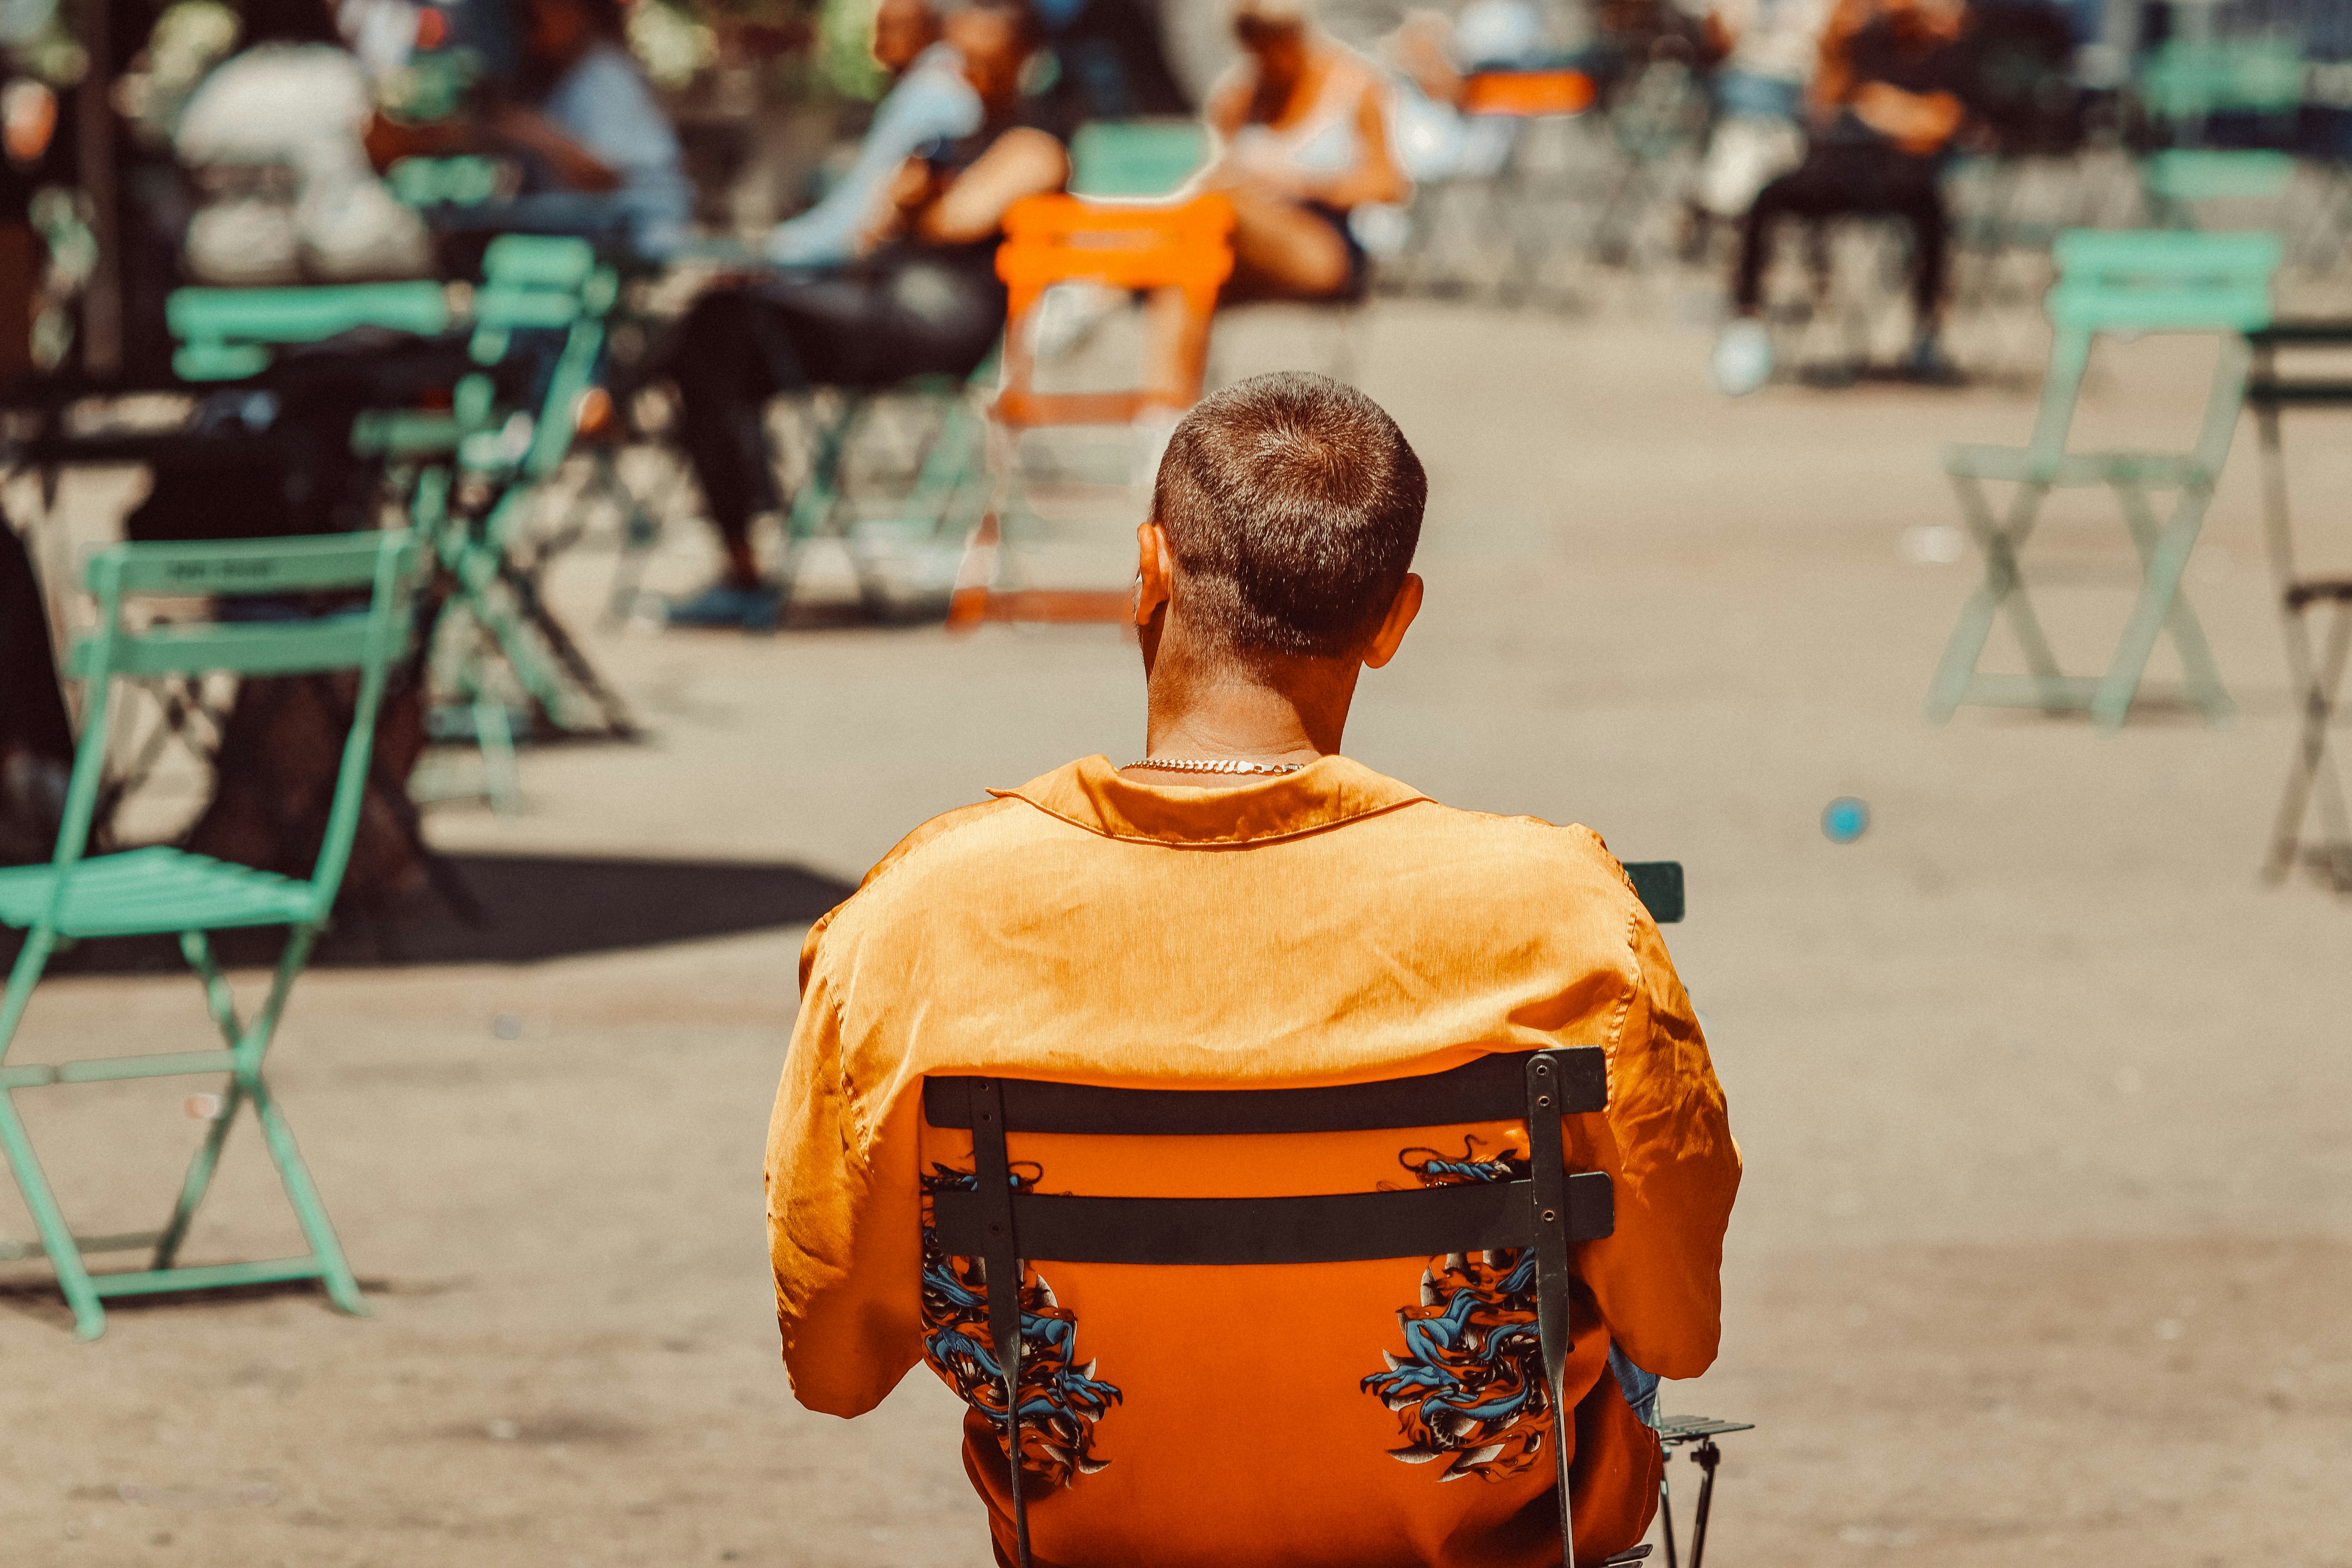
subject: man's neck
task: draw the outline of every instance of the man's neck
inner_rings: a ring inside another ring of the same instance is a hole
[[[1295,658],[1267,660],[1255,669],[1224,658],[1189,668],[1171,668],[1164,659],[1152,671],[1149,692],[1148,756],[1175,760],[1242,762],[1275,765],[1305,763],[1339,752],[1359,668],[1353,661]],[[1185,774],[1187,784],[1224,775]],[[1247,783],[1247,774],[1230,780]]]

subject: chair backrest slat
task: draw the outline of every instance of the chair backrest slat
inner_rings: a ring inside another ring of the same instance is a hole
[[[2029,450],[2045,466],[2062,460],[2094,340],[2098,334],[2212,333],[2222,336],[2222,372],[2215,384],[2199,450],[2205,451],[2215,426],[2234,428],[2243,367],[2241,333],[2266,326],[2272,318],[2271,281],[2283,256],[2277,237],[2261,233],[2072,229],[2059,235],[2053,250],[2059,275],[2044,300],[2054,342]]]
[[[373,586],[383,550],[381,534],[357,533],[305,537],[237,540],[202,543],[152,543],[105,551],[93,557],[85,574],[89,592],[104,600],[108,594],[219,595],[271,595]]]
[[[997,1079],[1007,1132],[1052,1132],[1112,1136],[1189,1136],[1311,1133],[1433,1127],[1518,1120],[1526,1114],[1525,1057],[1498,1051],[1444,1072],[1345,1085],[1270,1089],[1162,1089],[1118,1088],[1016,1079]],[[1564,1113],[1604,1110],[1607,1092],[1605,1053],[1598,1047],[1559,1049],[1566,1078]],[[925,1118],[933,1127],[964,1129],[974,1126],[974,1089],[980,1078],[935,1076],[926,1079],[923,1091]]]
[[[1007,1441],[1016,1565],[1033,1568],[1024,1474],[1021,1283],[1025,1261],[1222,1267],[1330,1264],[1519,1249],[1533,1265],[1533,1298],[1547,1405],[1559,1432],[1570,1419],[1564,1374],[1570,1351],[1571,1246],[1613,1233],[1613,1192],[1606,1172],[1568,1173],[1561,1128],[1563,1116],[1602,1110],[1608,1099],[1604,1052],[1588,1047],[1494,1052],[1445,1072],[1352,1084],[1286,1089],[1121,1089],[988,1077],[926,1077],[924,1115],[931,1126],[971,1130],[972,1185],[932,1190],[929,1223],[948,1256],[980,1259],[987,1284],[986,1317]],[[1008,1136],[1041,1132],[1108,1136],[1218,1136],[1456,1127],[1515,1121],[1527,1128],[1526,1171],[1501,1179],[1366,1192],[1236,1198],[1042,1194],[1014,1179]],[[1552,1441],[1564,1558],[1574,1561],[1568,1443]]]
[[[218,672],[254,677],[301,674],[354,667],[363,661],[373,618],[365,612],[284,622],[184,626],[168,623],[137,633],[125,633],[117,640],[110,664],[114,675],[139,678]],[[84,665],[92,661],[96,644],[87,641],[75,648],[75,675],[85,676]]]
[[[1536,1238],[1528,1181],[1520,1180],[1379,1192],[1252,1198],[1158,1198],[1015,1194],[1012,1201],[1020,1257],[1030,1261],[1218,1267],[1334,1263],[1431,1256],[1531,1246]],[[952,1256],[981,1256],[989,1244],[987,1205],[979,1191],[948,1191],[933,1194],[933,1217],[942,1246]],[[1614,1229],[1611,1179],[1602,1172],[1567,1174],[1570,1241],[1599,1239]]]
[[[250,376],[268,367],[273,347],[316,342],[368,326],[428,337],[450,331],[452,316],[446,289],[436,281],[413,281],[267,289],[189,288],[175,290],[166,301],[166,322],[182,345],[174,353],[174,369],[187,381],[214,381]]]
[[[2075,229],[2060,235],[2053,250],[2059,276],[2047,299],[2047,311],[2057,328],[2102,332],[2244,332],[2268,324],[2272,312],[2270,284],[2283,254],[2276,236],[2254,233],[2204,233],[2158,230],[2107,231]]]

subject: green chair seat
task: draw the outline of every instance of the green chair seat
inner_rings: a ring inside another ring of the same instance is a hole
[[[21,929],[35,925],[48,910],[60,877],[67,879],[64,900],[57,910],[56,931],[67,938],[150,934],[296,923],[319,914],[310,883],[160,846],[83,860],[67,868],[42,865],[0,869],[0,923]]]

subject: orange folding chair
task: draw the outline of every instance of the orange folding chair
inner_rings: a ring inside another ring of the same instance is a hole
[[[972,532],[950,605],[949,626],[964,629],[982,620],[1118,622],[1127,613],[1125,593],[993,589],[1003,544],[1002,516],[1013,502],[1019,477],[1011,445],[1024,430],[1052,426],[1129,425],[1162,388],[1045,393],[1036,389],[1031,316],[1052,285],[1083,281],[1123,290],[1180,289],[1187,321],[1204,336],[1222,287],[1233,269],[1233,210],[1223,195],[1210,194],[1171,204],[1108,203],[1059,195],[1027,198],[1008,211],[996,268],[1009,292],[1002,388],[991,407],[991,426],[1001,445],[999,495]],[[1186,403],[1199,399],[1201,367],[1195,363],[1181,395]]]

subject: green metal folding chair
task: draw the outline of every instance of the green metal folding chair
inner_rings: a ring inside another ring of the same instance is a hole
[[[546,605],[538,582],[541,563],[520,557],[520,535],[540,486],[554,474],[571,449],[580,400],[593,380],[617,284],[588,242],[572,237],[505,235],[492,241],[485,255],[483,282],[470,293],[468,353],[481,370],[458,383],[449,412],[386,411],[363,417],[356,438],[404,476],[412,522],[449,577],[452,596],[437,636],[436,687],[453,698],[432,716],[436,737],[471,740],[484,755],[487,795],[503,809],[515,799],[514,727],[508,701],[519,699],[527,719],[559,733],[632,738],[636,730],[624,705]],[[510,358],[517,333],[533,331],[563,334],[535,403],[527,407],[502,391],[497,371]]]
[[[415,547],[406,532],[185,544],[121,544],[93,558],[87,581],[100,612],[96,630],[77,645],[71,668],[87,685],[83,731],[53,861],[0,871],[0,922],[27,932],[0,1002],[0,1142],[83,1340],[103,1332],[102,1298],[318,1279],[339,1308],[362,1314],[366,1306],[264,1071],[264,1059],[290,990],[328,920],[353,845],[388,668],[407,646]],[[110,687],[118,679],[215,671],[278,677],[356,671],[357,688],[327,824],[310,878],[299,879],[162,847],[84,858],[104,764]],[[76,1237],[67,1226],[13,1100],[16,1091],[52,1085],[226,1072],[227,1087],[164,1228],[152,1235]],[[8,1066],[5,1054],[51,954],[82,939],[176,932],[226,1045],[219,1048]],[[310,1250],[304,1257],[188,1267],[176,1261],[237,1111],[250,1105]],[[160,596],[226,598],[366,591],[366,606],[302,619],[177,621],[138,626],[124,613],[131,601]],[[242,1019],[208,942],[213,930],[286,925],[288,940],[259,1011]],[[84,1252],[152,1247],[148,1268],[90,1274]]]
[[[2181,659],[2188,693],[2211,722],[2233,711],[2196,618],[2180,590],[2180,580],[2230,449],[2243,395],[2250,354],[2241,333],[2267,325],[2281,243],[2270,235],[2074,230],[2061,236],[2054,251],[2059,276],[2044,304],[2055,331],[2051,361],[2030,446],[1955,445],[1944,453],[1969,528],[1985,553],[1985,581],[1964,606],[1930,686],[1926,717],[1941,724],[1963,703],[2089,711],[2101,729],[2119,727],[2134,700],[2159,632],[2169,634]],[[2102,486],[2116,493],[2142,569],[2138,596],[2103,677],[2062,674],[2027,596],[2019,556],[2051,489]],[[2080,385],[2096,336],[2158,332],[2217,334],[2221,345],[2199,438],[2191,450],[2070,451],[2067,444]],[[2006,614],[2030,668],[2025,675],[1980,673],[1977,667],[1996,618]],[[2016,487],[2006,514],[1996,513],[1984,487],[1993,481]],[[2169,516],[2159,521],[2148,492],[2176,492]]]

